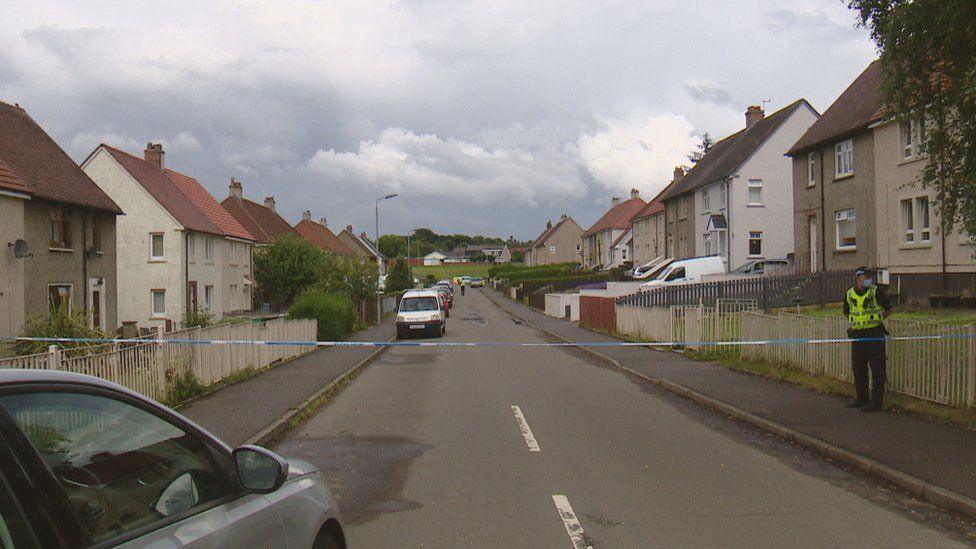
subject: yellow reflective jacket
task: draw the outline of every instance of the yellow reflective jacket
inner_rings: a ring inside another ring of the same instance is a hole
[[[881,325],[883,321],[883,309],[879,306],[876,296],[877,292],[876,288],[869,288],[866,293],[860,295],[856,292],[854,287],[850,287],[846,294],[846,299],[849,309],[849,313],[848,317],[851,328],[855,330],[863,330],[873,328]]]

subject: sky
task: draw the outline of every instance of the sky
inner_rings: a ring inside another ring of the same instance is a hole
[[[167,166],[196,177],[221,201],[232,176],[243,181],[245,196],[259,202],[274,194],[279,213],[294,224],[307,209],[336,229],[349,225],[373,235],[375,198],[394,192],[400,195],[381,204],[381,234],[425,227],[440,233],[466,233],[530,239],[565,212],[586,228],[608,209],[611,199],[636,188],[646,200],[661,190],[706,130],[717,139],[742,129],[746,106],[764,103],[769,114],[803,96],[821,113],[877,55],[871,41],[841,0],[635,1],[331,1],[73,2],[5,0],[0,8],[0,100],[22,105],[76,161],[82,161],[101,141],[139,155],[149,141],[164,143]]]

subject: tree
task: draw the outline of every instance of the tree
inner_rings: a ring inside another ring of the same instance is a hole
[[[318,286],[327,292],[340,293],[348,296],[356,303],[361,303],[373,297],[377,289],[379,271],[375,261],[364,261],[341,254],[328,252],[323,254],[319,266],[319,279]]]
[[[385,257],[397,257],[400,255],[406,255],[407,251],[407,242],[405,236],[393,234],[386,234],[379,237],[379,252]]]
[[[314,285],[318,279],[323,252],[306,241],[294,235],[288,235],[254,251],[253,262],[253,275],[264,297],[279,307],[289,304],[299,292]]]
[[[880,93],[885,115],[897,120],[917,118],[923,113],[926,132],[925,151],[929,159],[919,175],[920,185],[935,191],[937,209],[948,233],[958,222],[966,233],[976,236],[976,3],[971,0],[849,0],[848,5],[859,14],[861,25],[868,29],[881,54],[882,83]]]
[[[408,265],[405,257],[397,257],[396,261],[392,265],[389,270],[385,285],[385,291],[389,293],[405,290],[414,287],[410,278]]]
[[[519,263],[523,262],[524,258],[524,253],[520,250],[516,249],[511,251],[511,258],[512,262],[516,262]]]
[[[700,142],[697,146],[697,149],[688,155],[689,161],[693,164],[697,164],[709,151],[714,146],[714,142],[709,133],[706,130],[700,137]]]

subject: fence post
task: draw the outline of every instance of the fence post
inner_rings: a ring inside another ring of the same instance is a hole
[[[976,324],[970,326],[969,348],[968,359],[968,385],[967,406],[971,407],[976,406]]]
[[[48,350],[48,369],[53,370],[60,370],[62,361],[62,354],[60,350],[57,345],[49,345]]]
[[[763,311],[767,313],[769,312],[769,304],[767,286],[765,277],[761,277],[760,280]]]

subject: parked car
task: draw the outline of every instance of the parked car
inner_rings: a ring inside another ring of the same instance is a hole
[[[670,264],[675,259],[662,256],[658,256],[652,260],[639,266],[633,270],[631,277],[636,280],[648,279],[654,277]]]
[[[470,283],[471,287],[475,288],[484,286],[484,279],[481,277],[472,277]]]
[[[440,338],[446,331],[446,324],[447,312],[442,303],[442,292],[435,290],[412,290],[404,293],[401,299],[396,318],[396,331],[398,340],[416,334],[430,334]]]
[[[346,544],[337,505],[320,472],[306,462],[284,459],[264,448],[245,444],[234,449],[180,414],[140,394],[110,382],[85,375],[61,371],[3,369],[0,373],[0,535],[3,547],[78,547],[123,545],[169,547],[243,547],[258,544],[277,547],[345,548]]]
[[[451,294],[449,290],[442,286],[439,285],[431,289],[438,292],[440,296],[441,300],[441,306],[444,311],[446,317],[450,317],[451,299]]]
[[[450,285],[446,285],[442,283],[439,283],[433,287],[438,288],[444,290],[448,308],[453,308],[453,289]]]
[[[669,285],[699,282],[704,275],[721,274],[725,272],[724,262],[720,256],[708,256],[675,261],[662,271],[653,279],[639,286],[642,292],[658,287]]]
[[[789,260],[785,259],[758,259],[748,261],[736,269],[730,272],[731,275],[760,275],[765,274],[766,270],[773,271],[788,267],[792,264]]]

